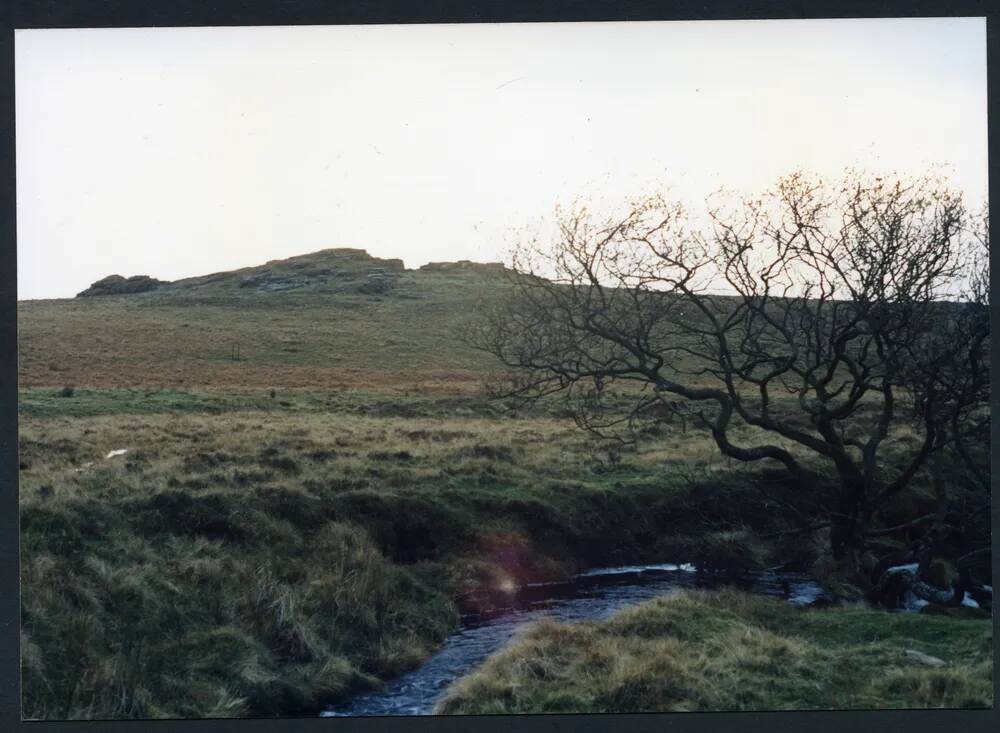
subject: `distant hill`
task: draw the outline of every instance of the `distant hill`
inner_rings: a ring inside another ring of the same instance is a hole
[[[458,330],[499,294],[504,285],[502,265],[461,262],[432,263],[412,271],[405,268],[401,260],[377,258],[360,249],[328,249],[252,267],[168,282],[149,274],[127,277],[113,274],[94,283],[75,298],[19,302],[19,382],[20,386],[135,387],[220,386],[370,388],[469,388],[491,364],[489,358],[466,347],[458,337]]]
[[[393,290],[401,275],[407,272],[402,259],[384,259],[371,256],[365,250],[352,248],[335,248],[268,262],[262,265],[172,281],[162,281],[147,275],[137,275],[126,278],[115,273],[97,281],[76,296],[85,297],[128,295],[156,291],[160,295],[251,295],[292,290],[329,294],[385,294]],[[417,272],[430,273],[495,273],[504,271],[501,263],[478,263],[462,261],[430,263],[419,268]]]

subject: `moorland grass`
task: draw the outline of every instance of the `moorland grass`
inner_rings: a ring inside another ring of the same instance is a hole
[[[456,274],[408,271],[400,276],[394,289],[387,295],[309,289],[267,293],[213,284],[204,288],[79,299],[23,301],[16,304],[19,329],[18,380],[19,387],[179,388],[211,386],[250,387],[389,388],[399,384],[451,392],[475,388],[483,371],[493,364],[489,357],[464,345],[459,332],[497,295],[502,284],[496,278],[472,271]],[[332,267],[352,266],[332,256]],[[239,360],[232,360],[238,344]]]
[[[29,392],[22,403],[49,407],[21,417],[20,468],[24,714],[33,718],[196,717],[309,713],[420,663],[456,624],[455,597],[485,585],[562,577],[587,564],[628,562],[658,552],[655,541],[672,524],[684,528],[697,501],[688,490],[688,473],[677,471],[672,483],[662,473],[664,444],[677,468],[686,463],[703,477],[726,475],[717,457],[696,441],[659,441],[611,462],[596,442],[564,418],[503,418],[484,414],[444,417],[429,400],[347,399],[348,410],[337,412],[315,395],[292,395],[286,408],[254,409],[270,394],[215,396],[220,412],[162,408],[184,397],[153,395],[136,413],[117,409],[146,397],[83,392],[68,398]],[[394,405],[388,416],[357,414],[351,406]],[[79,413],[70,409],[74,400],[86,401]]]
[[[568,625],[545,621],[535,624],[512,646],[492,657],[479,669],[454,684],[436,710],[443,714],[475,714],[796,710],[863,708],[979,708],[992,706],[992,628],[989,620],[947,620],[931,616],[888,613],[862,608],[796,609],[780,601],[728,591],[687,592],[659,598],[623,612],[606,621]],[[906,652],[915,650],[942,660],[943,667],[929,666]]]
[[[744,570],[792,560],[807,568],[823,550],[798,536],[791,543],[761,542],[758,536],[786,528],[786,520],[755,487],[765,476],[720,458],[707,435],[665,428],[625,452],[597,441],[564,417],[499,412],[481,400],[419,394],[246,390],[236,392],[76,391],[72,398],[37,388],[23,392],[19,443],[22,571],[22,634],[25,716],[39,718],[196,717],[309,713],[419,664],[456,624],[455,598],[479,588],[560,578],[589,565],[693,559],[708,567]],[[900,678],[899,689],[917,688],[930,682]]]
[[[706,432],[661,425],[644,432],[636,446],[616,447],[588,437],[555,403],[517,410],[484,399],[481,384],[495,364],[459,339],[460,331],[502,291],[496,272],[402,272],[388,294],[361,293],[356,287],[372,263],[355,254],[325,253],[312,264],[332,272],[322,288],[265,293],[241,287],[242,273],[205,277],[194,286],[120,297],[18,303],[23,714],[35,718],[200,717],[309,713],[419,664],[456,624],[455,598],[478,588],[557,578],[590,565],[693,560],[709,567],[737,570],[788,562],[807,569],[824,555],[823,536],[775,535],[800,520],[781,510],[789,496],[812,512],[782,477],[721,458]],[[953,683],[944,672],[892,668],[884,678],[884,699],[922,705]],[[933,494],[919,483],[883,511],[884,522],[897,525],[933,510]],[[886,613],[840,618],[840,634],[895,623]],[[726,623],[721,602],[704,608],[706,628]],[[903,425],[887,441],[911,449],[918,437]],[[943,635],[973,627],[937,618],[931,626]],[[627,707],[629,682],[607,704]],[[294,277],[299,263],[288,261],[276,268]],[[756,437],[735,429],[733,440],[748,443]]]

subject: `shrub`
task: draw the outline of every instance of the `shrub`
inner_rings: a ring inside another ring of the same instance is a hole
[[[764,568],[767,561],[767,551],[754,534],[747,530],[709,532],[699,539],[693,548],[691,559],[698,567],[713,571],[719,571],[732,574],[740,574]]]

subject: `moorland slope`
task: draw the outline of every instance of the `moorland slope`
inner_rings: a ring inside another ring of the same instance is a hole
[[[375,258],[358,249],[330,249],[252,267],[171,282],[147,280],[158,284],[138,292],[121,292],[121,285],[137,278],[105,277],[75,298],[18,302],[20,387],[66,386],[104,388],[239,386],[246,387],[421,387],[461,389],[475,383],[488,359],[464,346],[457,336],[460,326],[503,288],[502,265],[461,262],[431,264],[407,271],[400,260]]]
[[[610,445],[579,429],[559,403],[514,410],[486,399],[479,387],[494,363],[463,343],[458,333],[505,291],[500,266],[445,262],[412,270],[357,250],[336,249],[175,282],[133,276],[103,278],[73,299],[19,302],[19,451],[23,712],[34,719],[308,715],[420,664],[457,624],[456,599],[481,589],[496,594],[523,583],[559,579],[583,567],[685,559],[707,569],[821,568],[826,539],[789,531],[797,521],[780,510],[796,489],[764,466],[735,465],[721,457],[706,431],[669,424],[654,425],[631,446]],[[844,673],[814,682],[828,686],[803,699],[794,685],[735,707],[816,707],[837,699],[875,706],[981,705],[988,687],[989,621],[917,618],[884,627],[873,610],[864,627],[896,635],[873,661],[852,644],[816,664],[834,663]],[[693,696],[679,697],[658,683],[661,658],[623,669],[591,690],[586,678],[558,705],[544,680],[522,680],[515,671],[553,665],[547,638],[572,637],[562,659],[585,663],[593,636],[607,659],[637,657],[650,639],[645,626],[637,629],[542,629],[455,690],[446,709],[477,712],[645,707],[668,710],[717,704],[688,676]],[[860,690],[856,682],[899,669],[899,648],[930,644],[944,629],[977,657],[974,667],[955,657],[932,678],[908,677],[897,687]],[[724,671],[732,689],[762,690],[759,660],[753,648]],[[923,489],[902,497],[885,521],[902,523],[933,510],[933,494]],[[795,633],[819,646],[829,643],[829,629],[802,623]],[[814,611],[846,634],[860,627],[855,616]],[[731,630],[689,650],[695,659],[732,639]],[[695,616],[724,618],[731,609],[698,606]],[[497,701],[513,686],[526,694],[512,703]],[[903,430],[889,438],[904,445],[914,437]]]

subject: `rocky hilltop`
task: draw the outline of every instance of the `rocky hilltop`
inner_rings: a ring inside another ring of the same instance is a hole
[[[428,272],[465,272],[474,271],[499,273],[506,269],[504,265],[498,262],[484,263],[480,263],[467,260],[459,260],[454,262],[434,262],[428,263],[418,268],[419,271]]]
[[[76,297],[88,297],[112,295],[120,295],[147,292],[167,283],[163,281],[143,275],[134,276],[127,278],[117,274],[113,274],[95,282],[87,289],[79,293]]]
[[[462,340],[463,330],[509,291],[508,277],[498,276],[499,266],[466,262],[436,263],[408,270],[400,259],[376,257],[360,249],[330,249],[264,263],[256,266],[166,282],[148,276],[103,278],[76,299],[46,299],[18,302],[20,385],[28,387],[131,388],[254,386],[271,389],[310,387],[345,389],[391,389],[477,390],[484,368],[494,368],[492,358]]]
[[[234,295],[291,291],[304,291],[379,295],[391,292],[403,274],[496,273],[504,270],[501,263],[477,263],[466,260],[430,263],[409,272],[401,259],[374,257],[361,248],[333,248],[293,257],[268,261],[263,265],[172,281],[162,281],[146,275],[138,275],[126,278],[120,275],[111,275],[94,283],[76,297],[115,296],[160,291],[166,294],[204,294],[229,292]]]

